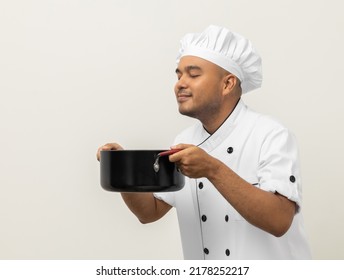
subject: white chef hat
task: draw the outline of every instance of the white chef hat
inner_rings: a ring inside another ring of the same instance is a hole
[[[262,82],[262,73],[261,58],[254,48],[249,40],[240,35],[218,26],[211,25],[201,33],[190,33],[185,35],[180,41],[181,45],[177,59],[178,64],[181,58],[188,55],[192,56],[196,56],[207,60],[217,65],[235,75],[241,82],[242,93],[246,93],[260,87]]]

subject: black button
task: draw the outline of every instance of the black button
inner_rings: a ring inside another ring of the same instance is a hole
[[[229,216],[227,214],[225,217],[225,221],[228,222],[229,220]]]
[[[227,149],[227,153],[231,154],[233,152],[233,148],[232,147],[228,147]]]
[[[206,215],[202,215],[202,217],[201,218],[204,223],[207,219]]]
[[[228,249],[226,249],[225,253],[228,257],[230,254],[230,250]]]
[[[292,175],[291,174],[290,178],[289,178],[292,183],[294,183],[296,180],[296,178]]]
[[[206,248],[204,248],[204,252],[205,254],[209,254],[209,250]]]
[[[198,186],[200,190],[201,189],[203,188],[203,183],[201,181]]]

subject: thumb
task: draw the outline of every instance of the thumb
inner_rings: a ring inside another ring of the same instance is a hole
[[[191,144],[187,144],[179,143],[181,144],[174,145],[169,148],[174,149],[179,149],[181,150],[191,147],[195,146]]]

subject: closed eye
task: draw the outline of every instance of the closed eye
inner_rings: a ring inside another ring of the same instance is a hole
[[[190,78],[196,78],[202,75],[202,69],[198,66],[193,65],[189,65],[184,68],[184,70]],[[183,71],[181,69],[177,68],[175,72],[176,72],[178,80],[180,80],[183,74]]]
[[[200,74],[191,74],[190,72],[189,76],[192,78],[196,78],[200,76]]]

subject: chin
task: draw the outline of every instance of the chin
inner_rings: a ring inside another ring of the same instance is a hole
[[[193,111],[180,108],[179,109],[179,113],[182,115],[194,118],[196,118],[196,115]]]

